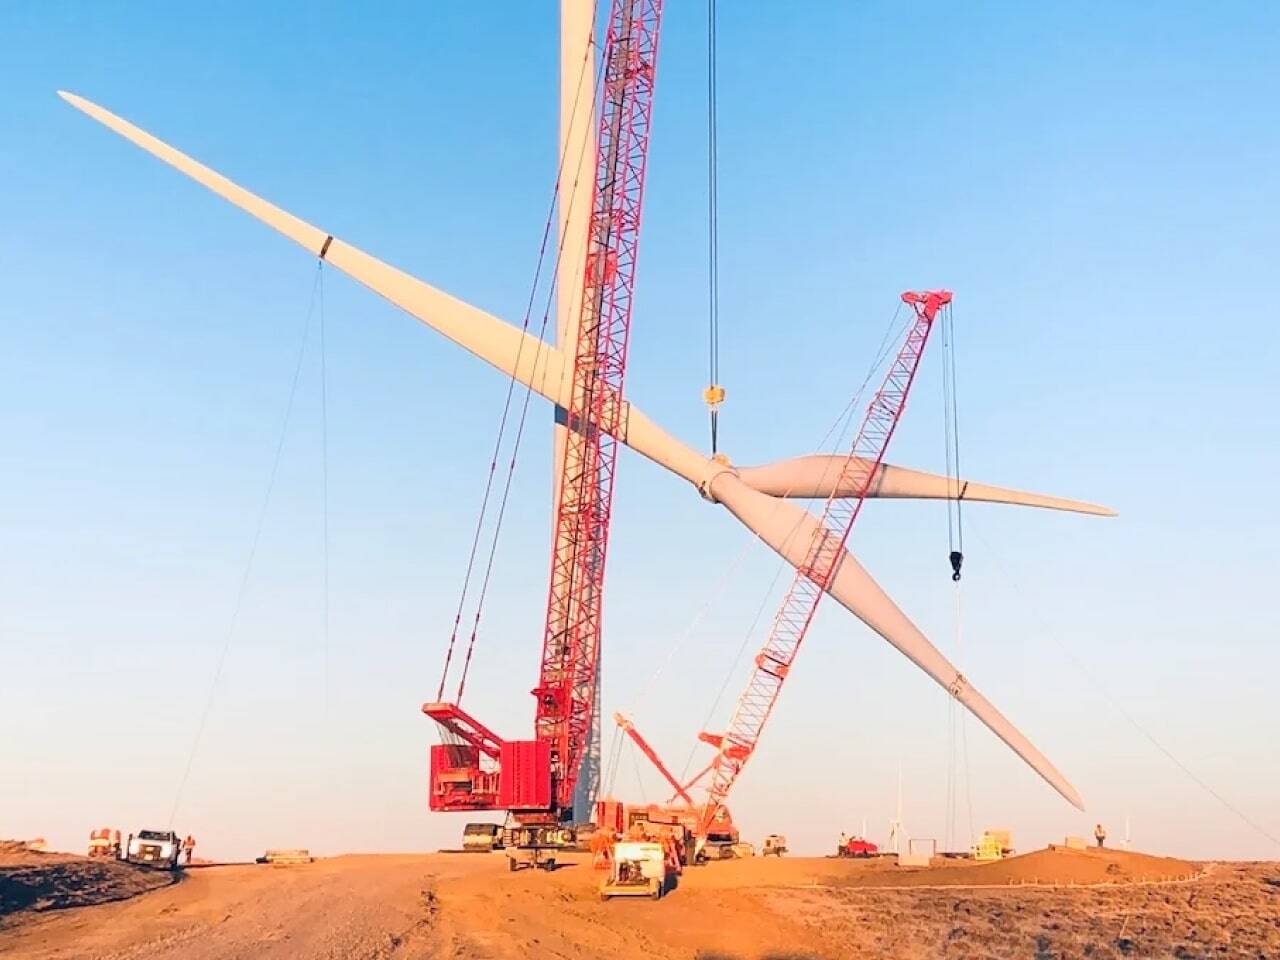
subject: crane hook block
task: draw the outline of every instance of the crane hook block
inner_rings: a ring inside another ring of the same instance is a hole
[[[961,579],[961,569],[964,557],[960,551],[951,551],[949,555],[950,564],[953,570],[952,580],[958,583]]]
[[[725,390],[721,385],[711,384],[704,390],[702,395],[705,403],[713,410],[719,406],[724,401],[726,394]]]

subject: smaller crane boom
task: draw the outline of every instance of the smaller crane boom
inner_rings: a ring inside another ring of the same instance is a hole
[[[634,743],[667,781],[674,791],[673,800],[678,797],[691,806],[693,801],[687,790],[687,785],[682,785],[668,769],[656,752],[639,732],[629,718],[621,713],[614,713],[614,719],[616,724]]]
[[[906,292],[901,298],[914,312],[914,320],[881,385],[873,397],[828,498],[802,564],[796,567],[794,578],[774,620],[768,638],[755,659],[755,667],[719,745],[712,770],[707,799],[700,822],[700,833],[706,832],[754,750],[829,583],[898,424],[936,316],[953,299],[949,290],[922,293]],[[847,489],[857,490],[856,496],[844,498],[836,494]]]

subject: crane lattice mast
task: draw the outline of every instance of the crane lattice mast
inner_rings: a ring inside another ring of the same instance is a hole
[[[612,0],[603,56],[595,170],[585,241],[580,307],[566,351],[572,349],[569,389],[556,418],[564,427],[564,454],[556,488],[555,530],[539,678],[532,692],[537,700],[533,741],[503,741],[454,703],[427,703],[422,708],[443,730],[445,742],[432,751],[431,807],[437,810],[508,809],[522,825],[555,824],[571,817],[576,783],[588,748],[598,683],[603,589],[616,460],[628,408],[622,399],[632,307],[662,0]]]
[[[625,413],[622,391],[626,366],[662,4],[660,0],[613,0],[607,34],[597,146],[597,168],[588,233],[586,261],[569,408],[563,412],[568,432],[559,489],[545,631],[537,696],[536,737],[549,745],[556,805],[562,810],[571,807],[578,770],[588,741],[597,681],[596,666],[600,649],[602,598],[618,440]]]
[[[710,825],[756,747],[818,606],[844,554],[844,549],[900,419],[937,313],[952,301],[949,290],[923,293],[906,292],[901,297],[915,312],[907,336],[870,403],[813,533],[803,562],[796,567],[793,580],[773,622],[769,636],[755,659],[755,667],[724,734],[720,737],[701,821],[703,834]],[[854,496],[837,496],[847,490],[857,491]]]

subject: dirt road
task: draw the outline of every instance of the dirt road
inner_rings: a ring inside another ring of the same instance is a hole
[[[679,888],[658,904],[642,899],[601,903],[595,894],[598,875],[580,861],[551,873],[507,872],[503,856],[434,854],[338,857],[298,867],[228,866],[192,869],[182,883],[120,903],[40,914],[17,914],[0,929],[0,955],[7,959],[91,958],[145,960],[164,958],[450,958],[454,960],[568,958],[741,960],[876,957],[912,958],[1009,957],[1061,958],[1182,957],[1280,957],[1280,865],[1223,866],[1190,883],[1126,883],[1113,887],[1015,887],[970,889],[940,885],[886,889],[872,882],[881,865],[805,859],[751,860],[710,865],[686,872]]]

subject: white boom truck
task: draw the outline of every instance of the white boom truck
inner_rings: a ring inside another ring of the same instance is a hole
[[[179,866],[180,840],[173,831],[163,831],[143,830],[130,840],[126,856],[128,862],[148,867],[175,870]]]

